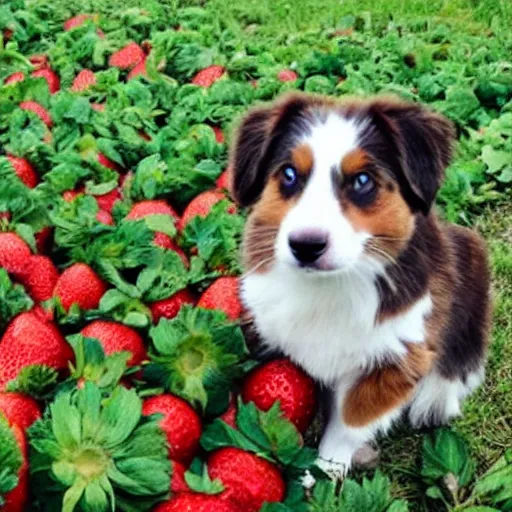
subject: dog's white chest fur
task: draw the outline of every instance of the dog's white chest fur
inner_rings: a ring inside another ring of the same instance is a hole
[[[430,296],[426,295],[404,313],[377,325],[375,321],[378,312],[379,300],[373,272],[359,275],[336,275],[310,278],[276,262],[272,270],[264,274],[253,274],[244,278],[242,286],[242,299],[252,314],[256,328],[264,343],[270,348],[278,348],[304,368],[314,377],[328,385],[338,383],[346,377],[357,374],[363,369],[370,368],[383,359],[402,356],[407,352],[403,342],[418,343],[424,341],[424,329],[425,317],[430,313],[432,306]]]

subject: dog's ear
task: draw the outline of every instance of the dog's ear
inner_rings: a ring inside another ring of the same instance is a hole
[[[450,163],[455,136],[455,131],[451,122],[444,117],[418,104],[384,100],[377,100],[369,104],[369,113],[373,122],[391,146],[391,150],[396,152],[394,156],[397,161],[398,169],[394,169],[405,193],[406,198],[413,209],[428,214],[433,203],[438,190],[444,178],[446,168]]]
[[[242,120],[235,135],[230,157],[230,191],[233,198],[242,206],[249,206],[257,200],[264,188],[269,171],[269,161],[278,141],[285,133],[293,118],[299,115],[308,104],[308,100],[305,95],[293,94],[284,97],[270,105],[257,107],[249,111]]]

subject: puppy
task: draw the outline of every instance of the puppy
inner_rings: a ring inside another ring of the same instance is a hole
[[[348,469],[357,450],[388,429],[405,409],[413,426],[445,422],[460,413],[462,400],[482,381],[490,321],[489,270],[484,242],[469,229],[441,223],[431,209],[453,151],[454,129],[449,121],[421,106],[387,98],[342,101],[293,93],[269,105],[255,108],[242,119],[231,154],[232,194],[241,206],[250,207],[242,251],[246,270],[240,294],[265,347],[283,352],[333,393],[330,416],[318,450],[325,469]]]

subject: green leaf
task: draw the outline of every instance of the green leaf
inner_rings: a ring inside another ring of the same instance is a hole
[[[3,496],[7,493],[15,488],[18,484],[18,473],[21,467],[23,460],[22,454],[17,442],[15,436],[3,414],[0,411],[0,505],[2,504]]]
[[[428,482],[434,482],[444,478],[451,473],[457,480],[457,486],[462,487],[468,485],[472,478],[474,473],[474,463],[471,459],[466,442],[457,434],[452,431],[445,429],[441,429],[436,431],[433,435],[425,437],[423,444],[423,464],[421,474],[424,479]]]
[[[493,504],[498,504],[512,499],[512,450],[508,450],[505,454],[493,464],[489,470],[476,482],[472,495],[481,498],[486,498],[491,500]]]
[[[150,328],[150,335],[154,348],[150,353],[151,365],[145,369],[145,376],[150,382],[164,386],[170,391],[206,409],[209,414],[221,413],[227,405],[232,379],[243,375],[244,369],[243,365],[248,353],[240,327],[236,324],[228,321],[224,313],[218,311],[206,310],[185,305],[173,320],[161,319],[157,326]]]
[[[62,507],[62,512],[72,512],[74,511],[84,492],[87,484],[85,480],[79,480],[64,493]]]
[[[430,486],[425,492],[426,496],[433,499],[438,499],[443,500],[445,499],[444,495],[439,487],[435,486]]]
[[[260,456],[279,463],[292,470],[302,473],[305,469],[312,468],[317,458],[316,450],[309,448],[304,448],[302,438],[292,423],[283,416],[278,403],[266,412],[257,409],[254,403],[245,404],[239,400],[236,420],[238,429],[234,429],[221,420],[217,419],[205,429],[201,441],[202,446],[208,451],[214,450],[224,446],[233,446],[256,453]]]
[[[510,165],[512,156],[509,152],[498,150],[494,148],[490,145],[485,145],[482,149],[481,157],[487,167],[487,172],[494,174],[503,169],[505,166]]]
[[[0,330],[4,330],[7,326],[10,320],[20,313],[27,311],[32,308],[33,302],[21,285],[12,283],[6,270],[0,267]]]
[[[161,232],[166,234],[172,238],[176,235],[176,229],[174,225],[173,219],[168,215],[153,214],[155,215],[149,215],[144,218],[144,221],[149,229],[154,232]]]
[[[213,480],[212,481],[208,473],[208,468],[204,464],[201,476],[190,471],[185,472],[185,480],[189,488],[194,492],[213,495],[218,494],[224,490],[224,487],[221,481],[217,479]]]
[[[145,314],[134,311],[130,311],[123,319],[123,323],[132,327],[137,328],[143,328],[147,327],[150,323],[150,318]]]
[[[32,486],[35,499],[51,508],[53,503],[61,503],[69,511],[80,509],[94,511],[116,510],[149,512],[157,502],[161,501],[168,495],[170,483],[170,466],[166,436],[158,425],[158,418],[141,416],[142,403],[135,390],[116,387],[113,391],[105,390],[90,382],[86,382],[82,388],[61,392],[50,406],[49,410],[42,420],[37,421],[28,431],[33,452],[31,459],[31,471],[34,476]],[[77,338],[74,342],[76,346],[85,344]],[[99,361],[102,357],[93,358]]]
[[[471,506],[463,509],[466,512],[504,512],[499,509],[494,508],[486,506]]]
[[[15,392],[25,394],[31,396],[37,400],[46,400],[53,396],[55,392],[59,375],[56,369],[43,365],[30,365],[23,368],[18,374],[15,380],[10,381],[6,386],[6,390],[10,392]]]
[[[509,166],[504,168],[501,172],[496,178],[499,182],[503,183],[508,184],[512,183],[512,166]]]

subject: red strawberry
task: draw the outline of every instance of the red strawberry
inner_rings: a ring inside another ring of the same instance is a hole
[[[74,201],[75,198],[79,196],[84,195],[84,188],[82,187],[76,190],[68,190],[64,192],[63,192],[62,196],[63,198],[66,202],[70,202]]]
[[[182,463],[175,461],[171,461],[172,470],[171,487],[171,491],[174,493],[178,493],[185,492],[189,491],[189,487],[186,483],[185,478],[186,467]]]
[[[224,143],[225,141],[225,137],[223,132],[221,128],[217,126],[213,126],[212,128],[215,134],[215,138],[218,143]]]
[[[207,216],[213,206],[220,201],[225,198],[224,194],[217,190],[209,190],[198,195],[190,202],[186,208],[178,225],[178,228],[181,232],[194,217],[199,216],[203,217]]]
[[[132,356],[128,363],[129,366],[133,366],[138,365],[146,359],[146,350],[141,336],[133,329],[122,324],[110,321],[97,320],[86,326],[81,332],[83,336],[95,338],[100,342],[104,350],[107,355],[117,352],[125,351],[130,352]]]
[[[216,309],[224,311],[230,320],[235,320],[240,317],[242,309],[239,296],[239,280],[235,277],[219,277],[213,283],[201,296],[197,306],[206,309]]]
[[[64,271],[59,278],[55,287],[54,292],[55,297],[59,298],[64,309],[68,311],[72,304],[77,304],[83,310],[94,309],[98,307],[101,298],[107,289],[107,285],[102,280],[89,266],[83,263],[75,263]]]
[[[25,78],[25,74],[22,72],[15,72],[5,79],[4,83],[7,85],[7,84],[11,84],[23,81]]]
[[[13,490],[5,494],[4,498],[5,502],[1,509],[4,512],[22,512],[26,510],[29,497],[29,476],[28,453],[28,445],[25,433],[20,426],[12,423],[11,428],[22,455],[22,464],[18,473],[18,484]]]
[[[177,315],[184,304],[194,304],[195,302],[193,295],[186,289],[180,291],[168,298],[154,302],[150,306],[154,323],[157,324],[161,318],[173,319]]]
[[[84,24],[87,20],[94,19],[94,16],[89,14],[79,14],[67,20],[64,24],[64,29],[65,31],[69,31],[80,26]]]
[[[33,306],[30,312],[37,316],[39,319],[45,323],[53,322],[54,318],[54,313],[53,309],[46,309],[41,306],[40,304]]]
[[[279,81],[284,82],[292,82],[297,80],[298,76],[296,72],[286,69],[288,70],[282,70],[278,73],[277,77]]]
[[[142,48],[135,42],[132,42],[120,50],[111,55],[109,61],[109,65],[113,67],[117,67],[121,69],[130,69],[134,67],[138,64],[145,59],[145,54]]]
[[[100,164],[110,169],[120,172],[122,169],[119,165],[106,157],[103,153],[99,152],[97,156],[97,159]]]
[[[182,492],[169,500],[158,505],[153,512],[246,512],[238,508],[233,504],[223,500],[215,495],[202,494],[189,492]]]
[[[37,302],[42,302],[50,299],[53,295],[54,289],[59,278],[58,270],[53,263],[48,257],[39,255],[32,255],[29,260],[25,273],[20,279],[22,283],[26,288],[31,297]]]
[[[221,190],[229,190],[229,185],[230,175],[228,171],[226,170],[220,175],[216,181],[216,187]]]
[[[17,235],[13,233],[2,232],[0,235],[0,267],[3,267],[6,271],[15,275],[22,275],[26,268],[29,259],[31,255],[31,251],[28,245]]]
[[[73,357],[73,352],[57,328],[53,323],[43,320],[37,313],[29,311],[18,315],[9,325],[0,342],[0,389],[9,381],[16,378],[20,370],[27,366],[39,364],[62,370],[67,369],[68,363]]]
[[[237,428],[236,422],[237,410],[237,399],[235,395],[231,395],[229,404],[228,408],[219,418],[227,424],[233,428]]]
[[[265,411],[269,410],[275,402],[279,401],[284,415],[294,424],[300,432],[304,432],[310,424],[314,416],[316,408],[316,391],[314,381],[305,373],[287,359],[278,359],[263,365],[253,371],[245,381],[242,392],[244,402],[254,402],[257,407]]]
[[[197,85],[203,87],[209,87],[223,76],[225,72],[225,67],[218,65],[212,65],[203,69],[196,73],[192,80],[192,84]]]
[[[170,215],[174,220],[178,220],[179,217],[175,210],[163,200],[147,200],[134,204],[126,218],[132,220],[142,219],[149,215]]]
[[[41,418],[41,412],[37,403],[35,400],[28,396],[20,393],[4,392],[0,392],[0,411],[7,419],[9,423],[18,425],[21,429],[25,430],[33,424],[37,419]]]
[[[48,66],[48,59],[47,55],[43,54],[36,54],[29,57],[29,60],[33,66],[36,71],[42,69],[47,68]]]
[[[2,36],[3,34],[4,41],[10,41],[14,34],[14,32],[12,29],[6,28],[3,31]]]
[[[16,174],[25,185],[30,188],[34,188],[39,181],[38,176],[36,172],[33,167],[26,159],[13,156],[8,154],[7,158],[11,164]]]
[[[105,194],[94,196],[100,209],[106,211],[110,213],[112,210],[116,202],[122,199],[122,197],[119,189],[116,188]]]
[[[101,210],[100,209],[96,215],[96,220],[101,223],[103,224],[110,225],[114,225],[114,221],[112,215],[107,211]]]
[[[82,69],[75,78],[72,85],[71,90],[75,92],[79,92],[85,90],[91,86],[96,84],[96,77],[93,71],[86,69]]]
[[[198,415],[188,402],[178,397],[171,394],[164,394],[145,399],[143,404],[142,413],[147,416],[158,413],[164,415],[159,424],[165,433],[169,444],[169,458],[188,465],[196,454],[199,448],[199,442],[202,431],[201,421]]]
[[[127,79],[130,80],[136,78],[136,77],[141,75],[147,78],[146,60],[145,58],[140,62],[132,69],[128,75]]]
[[[148,134],[142,130],[139,130],[138,133],[139,136],[144,140],[148,142],[152,140],[152,137]]]
[[[42,68],[44,69],[37,70],[32,73],[32,77],[39,78],[43,78],[47,81],[49,90],[51,94],[54,94],[60,90],[60,80],[58,76],[54,71],[49,68]]]
[[[40,231],[35,234],[36,245],[38,253],[45,253],[49,251],[51,247],[52,240],[52,236],[53,232],[51,227],[45,225]]]
[[[189,268],[189,262],[186,255],[183,251],[169,236],[164,233],[156,232],[154,235],[153,243],[158,246],[163,248],[169,250],[176,252],[181,259],[185,267]]]
[[[52,120],[50,115],[48,111],[38,103],[34,101],[25,101],[19,104],[21,109],[32,112],[38,116],[48,127],[52,127]]]
[[[217,450],[208,459],[208,470],[211,479],[218,479],[223,483],[225,490],[219,495],[224,499],[233,503],[245,512],[258,512],[265,502],[279,502],[283,500],[285,493],[285,484],[278,468],[273,464],[253,454],[237,448],[228,447]]]
[[[104,104],[94,103],[91,106],[92,109],[98,112],[102,112],[105,111],[106,107]]]

